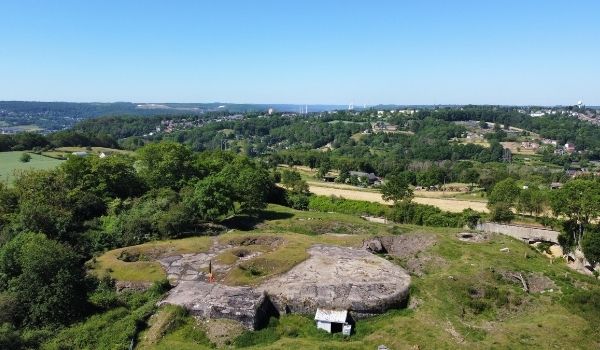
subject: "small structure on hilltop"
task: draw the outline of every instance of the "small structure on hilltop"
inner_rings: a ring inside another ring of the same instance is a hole
[[[74,151],[76,152],[72,152],[72,155],[79,157],[87,157],[88,155],[88,153],[84,151]]]
[[[314,320],[315,319],[317,328],[327,331],[329,333],[337,333],[341,332],[345,335],[350,335],[352,330],[352,320],[347,310],[336,310],[317,308]]]
[[[111,151],[104,151],[99,154],[99,158],[105,158],[110,156],[114,153]]]

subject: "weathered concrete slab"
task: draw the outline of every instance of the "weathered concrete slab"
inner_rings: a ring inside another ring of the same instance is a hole
[[[407,300],[410,277],[401,267],[362,249],[349,248],[333,246],[315,245],[308,250],[310,257],[284,274],[267,281],[259,287],[266,292],[280,312],[291,312],[307,314],[313,314],[318,307],[337,309],[347,309],[357,316],[382,313],[391,308],[402,306]]]
[[[289,312],[313,314],[318,307],[349,310],[356,317],[378,314],[403,305],[407,300],[410,277],[401,267],[371,253],[363,249],[321,245],[315,245],[308,250],[310,257],[284,274],[270,279],[257,287],[237,287],[227,286],[220,283],[208,283],[206,274],[209,261],[222,251],[232,247],[215,245],[207,253],[185,254],[159,260],[175,287],[168,294],[159,304],[170,304],[183,306],[193,315],[205,318],[223,318],[232,319],[240,322],[249,329],[257,329],[267,323],[270,316]],[[221,271],[222,276],[230,266],[220,265],[213,263],[213,271]]]
[[[529,241],[545,241],[554,243],[558,243],[558,238],[559,232],[539,227],[535,227],[518,225],[501,224],[492,222],[485,222],[477,225],[476,229],[484,232],[504,234],[520,240]]]
[[[262,292],[250,287],[231,287],[216,283],[209,283],[201,281],[181,281],[178,285],[170,291],[166,299],[162,300],[158,305],[167,304],[178,305],[188,309],[191,315],[207,318],[223,318],[232,319],[240,322],[246,327],[253,330],[259,328],[268,321],[269,317],[276,312],[266,295]]]

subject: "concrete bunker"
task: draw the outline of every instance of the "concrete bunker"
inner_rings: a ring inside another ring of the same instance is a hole
[[[257,287],[243,286],[228,286],[217,282],[213,284],[205,278],[205,267],[210,263],[205,260],[212,258],[216,252],[192,256],[187,255],[160,260],[172,279],[175,286],[159,304],[170,304],[179,305],[189,310],[190,314],[203,318],[225,318],[238,321],[248,329],[257,330],[268,324],[270,318],[285,313],[295,313],[314,316],[322,327],[327,327],[331,331],[350,331],[355,319],[383,313],[390,309],[404,307],[408,298],[410,276],[403,268],[364,249],[343,247],[317,244],[308,249],[309,258],[284,273],[268,279]],[[175,273],[174,269],[182,269]]]

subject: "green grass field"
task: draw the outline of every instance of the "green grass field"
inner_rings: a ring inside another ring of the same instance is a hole
[[[31,160],[26,163],[20,162],[20,157],[25,152],[18,151],[13,152],[0,152],[0,182],[10,183],[14,180],[14,176],[19,172],[32,169],[52,169],[63,162],[60,160],[31,153]]]

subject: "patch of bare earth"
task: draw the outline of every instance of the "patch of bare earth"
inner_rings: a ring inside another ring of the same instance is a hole
[[[445,264],[445,259],[425,251],[430,247],[436,244],[436,239],[434,235],[428,234],[422,234],[408,234],[396,236],[390,236],[378,237],[368,240],[363,243],[363,248],[374,253],[387,254],[400,260],[402,266],[412,275],[421,276],[426,273],[427,268],[434,268]]]
[[[472,243],[482,243],[486,242],[490,240],[492,235],[488,233],[478,232],[462,232],[457,235],[457,236],[460,241]]]
[[[524,273],[512,271],[497,271],[503,279],[509,282],[520,285],[523,290],[529,293],[538,293],[551,292],[558,291],[558,288],[554,281],[548,277],[540,273]]]

